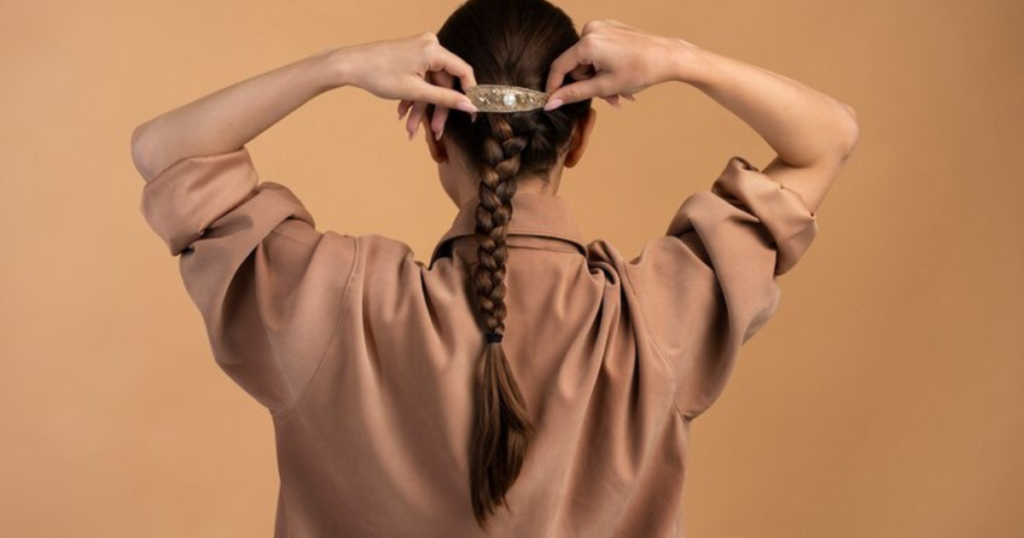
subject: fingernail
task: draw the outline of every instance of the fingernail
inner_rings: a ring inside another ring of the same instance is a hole
[[[553,110],[557,108],[563,104],[563,100],[555,98],[549,101],[544,107],[544,111],[549,111]]]
[[[441,129],[437,130],[435,133],[435,140],[439,140],[441,137],[444,128],[442,125]]]
[[[471,102],[465,101],[460,101],[456,106],[456,108],[465,112],[469,113],[473,113],[478,111],[477,107],[474,106]]]
[[[471,123],[475,123],[475,122],[477,119],[477,113],[472,113],[471,116]]]

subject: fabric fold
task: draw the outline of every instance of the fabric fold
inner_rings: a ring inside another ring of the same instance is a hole
[[[235,150],[212,155],[189,157],[177,161],[146,183],[143,189],[141,209],[150,226],[178,259],[180,273],[186,290],[203,317],[215,361],[239,386],[272,412],[283,412],[299,400],[325,354],[333,336],[357,249],[355,237],[320,233],[310,213],[286,185],[261,180],[246,146]]]
[[[141,207],[147,221],[175,256],[186,289],[204,320],[214,359],[233,381],[272,413],[280,483],[275,536],[532,536],[683,536],[682,500],[690,442],[690,421],[708,409],[723,391],[742,345],[774,315],[780,297],[777,276],[791,270],[807,251],[817,231],[815,217],[799,196],[735,156],[709,188],[688,196],[671,217],[667,235],[655,232],[636,258],[629,260],[604,239],[585,243],[565,200],[540,193],[517,193],[509,237],[504,350],[536,429],[520,475],[486,534],[474,520],[468,476],[483,339],[474,279],[476,207],[467,202],[424,265],[405,242],[376,234],[357,236],[316,230],[313,218],[289,187],[261,180],[245,147],[226,153],[181,159],[145,184]]]
[[[686,197],[669,223],[665,236],[649,241],[638,256],[625,267],[654,340],[675,372],[677,410],[691,419],[707,410],[723,391],[741,348],[773,317],[782,299],[778,276],[790,272],[808,250],[817,234],[817,217],[798,194],[752,166],[746,159],[733,155],[709,189],[696,192]]]
[[[812,244],[817,234],[818,228],[816,215],[806,204],[801,195],[761,172],[742,157],[734,156],[729,159],[724,170],[713,183],[710,191],[696,193],[687,200],[671,222],[667,231],[667,235],[680,236],[688,230],[702,226],[707,227],[710,220],[728,218],[725,213],[735,213],[734,209],[723,206],[722,200],[750,215],[768,232],[777,256],[773,273],[778,276],[784,274],[793,268]]]
[[[213,155],[192,157],[180,159],[147,182],[143,190],[141,211],[150,226],[167,244],[172,255],[177,255],[188,249],[189,245],[204,234],[207,228],[217,219],[255,194],[258,177],[247,148],[243,147],[233,151]]]

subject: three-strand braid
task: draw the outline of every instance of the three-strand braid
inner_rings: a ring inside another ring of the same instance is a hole
[[[499,114],[484,114],[485,121],[490,121],[491,135],[485,140],[475,235],[478,243],[478,260],[473,269],[473,282],[484,332],[487,339],[481,365],[482,370],[476,396],[476,418],[472,445],[477,457],[472,457],[471,486],[474,513],[481,525],[500,503],[506,505],[505,494],[519,475],[528,446],[534,434],[526,407],[508,363],[501,340],[505,330],[505,281],[508,252],[506,241],[509,223],[512,217],[512,199],[516,191],[516,176],[520,169],[520,156],[529,143],[528,136],[515,133],[506,116]]]

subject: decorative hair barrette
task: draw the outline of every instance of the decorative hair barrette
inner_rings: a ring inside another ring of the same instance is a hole
[[[488,84],[479,84],[468,89],[466,94],[477,108],[479,112],[491,112],[506,113],[532,110],[544,107],[548,100],[549,94],[532,89],[515,86]]]

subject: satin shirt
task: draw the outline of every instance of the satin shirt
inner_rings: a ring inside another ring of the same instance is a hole
[[[669,220],[665,235],[649,239],[637,256],[626,260],[608,241],[584,239],[563,196],[516,193],[508,238],[505,350],[537,433],[526,455],[521,474],[484,534],[474,520],[469,491],[469,459],[474,379],[486,341],[476,316],[469,264],[476,262],[475,199],[464,204],[424,264],[404,242],[374,234],[355,236],[316,228],[314,219],[291,190],[278,182],[261,180],[245,145],[232,152],[179,159],[143,185],[141,209],[146,221],[178,260],[183,283],[206,325],[213,359],[233,381],[270,412],[275,431],[280,484],[274,538],[451,537],[684,537],[682,497],[691,423],[721,395],[742,346],[773,316],[780,302],[779,277],[795,265],[817,235],[816,216],[798,194],[760,172],[742,157],[731,157],[710,188],[689,194]]]

